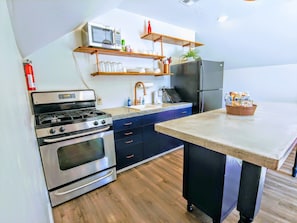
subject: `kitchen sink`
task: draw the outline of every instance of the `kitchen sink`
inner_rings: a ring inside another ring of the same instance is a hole
[[[129,108],[141,111],[148,110],[156,109],[161,108],[162,108],[162,104],[147,104],[143,105],[133,105],[129,107]]]

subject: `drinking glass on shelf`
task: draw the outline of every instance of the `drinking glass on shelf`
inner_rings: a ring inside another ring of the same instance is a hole
[[[110,61],[106,61],[105,64],[105,72],[111,72],[111,62]]]
[[[104,61],[100,61],[99,64],[99,71],[101,72],[105,72],[106,71],[105,66],[105,62]]]
[[[116,64],[116,71],[119,72],[123,72],[123,68],[122,63],[118,62]]]
[[[117,64],[116,62],[111,62],[111,72],[116,72],[117,70],[117,66],[116,68]]]

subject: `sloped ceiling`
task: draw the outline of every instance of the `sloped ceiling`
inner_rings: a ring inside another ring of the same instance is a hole
[[[99,0],[7,0],[9,10],[18,45],[22,55],[26,57],[38,49],[55,40],[76,28],[84,22],[92,19],[112,9],[117,8],[168,23],[194,30],[197,34],[197,40],[206,44],[198,50],[203,57],[213,59],[224,60],[228,68],[288,64],[297,63],[297,34],[295,30],[297,26],[297,0],[258,0],[254,2],[247,2],[243,0],[200,0],[191,6],[185,6],[177,0],[115,0],[111,1]],[[218,23],[217,18],[225,14],[229,18],[223,23]]]
[[[114,0],[110,1],[100,0],[7,0],[7,4],[19,49],[22,56],[25,57],[42,47],[68,33],[72,31],[85,22],[110,10],[118,7],[122,0]]]

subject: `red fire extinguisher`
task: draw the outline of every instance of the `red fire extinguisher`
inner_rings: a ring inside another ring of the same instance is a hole
[[[36,90],[34,74],[32,64],[33,63],[29,60],[27,60],[23,63],[24,67],[25,74],[27,86],[28,91],[32,91]]]

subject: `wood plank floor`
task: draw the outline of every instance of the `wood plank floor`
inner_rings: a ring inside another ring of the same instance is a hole
[[[204,223],[213,222],[210,218],[201,212],[196,207],[192,213],[186,212],[186,202],[182,196],[182,180],[183,158],[183,150],[179,149],[154,160],[119,174],[117,180],[103,187],[99,188],[80,197],[53,208],[54,222],[59,223],[146,223],[165,222],[172,223]],[[290,155],[280,171],[274,171],[268,170],[261,205],[261,209],[254,221],[256,223],[292,223],[297,222],[297,179],[290,176],[296,149]],[[236,209],[225,219],[224,223],[233,223],[238,222],[238,213]]]

